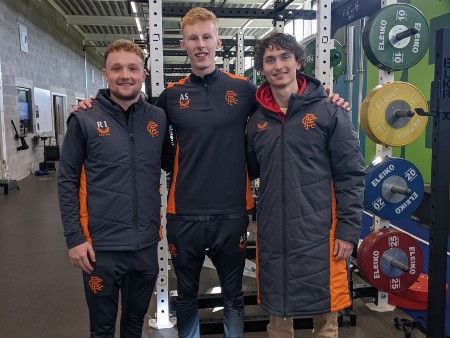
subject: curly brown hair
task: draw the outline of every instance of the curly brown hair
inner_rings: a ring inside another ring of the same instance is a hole
[[[305,51],[304,47],[300,45],[292,35],[275,31],[263,39],[257,42],[254,48],[254,66],[257,71],[261,71],[263,68],[263,64],[264,56],[266,49],[273,50],[271,49],[275,48],[279,50],[284,49],[289,51],[294,54],[295,58],[300,64],[300,68],[297,72],[297,75],[304,70]]]
[[[110,53],[115,52],[121,51],[122,50],[128,52],[134,53],[138,56],[139,56],[143,63],[144,63],[144,55],[140,47],[138,46],[133,42],[129,40],[122,39],[118,39],[109,45],[106,50],[104,56],[105,63]]]

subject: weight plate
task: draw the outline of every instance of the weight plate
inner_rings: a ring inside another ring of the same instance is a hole
[[[254,74],[253,69],[255,68],[251,67],[249,69],[245,70],[244,75],[246,77],[252,82],[256,84],[257,86],[261,85],[263,81],[262,80],[261,76],[259,72],[256,72],[256,83],[253,78]]]
[[[304,73],[310,76],[315,76],[315,58],[316,52],[315,54],[316,46],[315,39],[314,39],[310,41],[304,46],[305,48],[305,52]]]
[[[336,40],[334,40],[334,47],[330,49],[330,67],[333,68],[333,77],[335,80],[340,77],[343,73],[345,69],[346,65],[346,56],[343,48],[341,44]],[[315,76],[316,47],[316,40],[312,39],[306,44],[305,48],[305,52],[304,73],[311,76]]]
[[[428,48],[429,34],[429,27],[426,19],[418,9],[408,4],[396,3],[385,7],[376,12],[368,21],[363,31],[363,48],[369,60],[376,66],[385,70],[397,70],[409,68],[421,60],[426,53]]]
[[[361,117],[362,125],[366,133],[374,142],[389,146],[403,146],[412,142],[418,138],[426,128],[428,117],[419,115],[413,110],[420,107],[426,111],[428,110],[426,99],[418,89],[409,83],[397,81],[398,82],[387,83],[376,87],[364,100],[363,105],[361,105]],[[405,117],[396,117],[397,113],[405,112],[412,111],[414,115]]]
[[[427,302],[424,302],[412,299],[403,298],[398,296],[399,292],[394,294],[388,294],[388,303],[394,306],[401,308],[416,310],[427,310],[428,304]]]
[[[372,132],[370,128],[368,123],[367,114],[363,114],[362,111],[367,112],[369,108],[369,106],[370,100],[373,95],[381,86],[380,84],[367,94],[363,102],[362,103],[360,111],[360,119],[361,125],[364,130],[366,135],[372,140],[377,143],[381,143],[380,142],[375,136]]]
[[[363,240],[362,241],[359,246],[357,252],[357,259],[359,255],[364,255],[365,249],[365,245],[368,243]],[[361,276],[364,280],[367,280],[367,278],[364,273],[366,272],[363,268],[362,270],[358,268],[358,270]]]
[[[423,197],[424,189],[424,185],[422,177],[418,169],[410,162],[404,159],[398,158],[390,158],[386,157],[380,162],[375,160],[367,169],[367,175],[365,180],[364,203],[365,207],[375,215],[381,218],[391,220],[401,219],[410,216],[417,208],[420,204]],[[402,193],[396,190],[404,190]]]
[[[421,273],[415,283],[408,288],[408,289],[401,291],[400,292],[395,295],[397,296],[405,299],[414,300],[420,302],[427,302],[428,298],[428,274],[425,274]]]
[[[340,77],[344,72],[346,68],[346,57],[345,52],[341,44],[336,40],[334,40],[334,46],[335,47],[330,50],[330,64],[333,69],[333,78],[336,79]]]
[[[383,229],[370,233],[363,241],[364,245],[358,249],[357,258],[357,264],[363,278],[370,283],[376,288],[381,291],[393,293],[405,290],[415,283],[421,273],[423,262],[422,252],[418,243],[412,237],[405,233],[389,229]],[[404,271],[396,266],[404,266]]]

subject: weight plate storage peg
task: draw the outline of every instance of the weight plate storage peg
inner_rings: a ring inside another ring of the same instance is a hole
[[[357,252],[357,265],[362,277],[373,286],[377,289],[384,292],[393,293],[405,290],[415,283],[419,277],[422,269],[423,259],[421,248],[415,239],[408,234],[398,231],[386,228],[372,232],[364,239]]]
[[[382,8],[370,17],[363,31],[363,48],[369,60],[376,66],[385,70],[397,70],[409,68],[419,62],[427,52],[429,39],[429,27],[426,19],[418,9],[408,4],[396,3]]]
[[[367,171],[367,175],[365,181],[364,204],[367,209],[371,211],[374,215],[384,219],[391,220],[401,219],[410,216],[417,208],[420,204],[423,197],[424,187],[422,176],[417,168],[410,162],[404,159],[384,157],[381,161],[377,160],[368,166]]]
[[[330,66],[333,70],[333,77],[335,80],[340,77],[343,73],[346,67],[346,56],[343,48],[341,44],[336,40],[334,40],[334,47],[330,51]],[[316,47],[316,39],[312,39],[306,44],[305,48],[305,52],[304,73],[313,77],[315,76]]]
[[[418,89],[409,83],[398,81],[377,86],[366,96],[361,107],[361,124],[367,136],[375,142],[388,146],[404,146],[416,140],[423,132],[427,126],[428,117],[418,115],[415,111],[416,108],[421,108],[426,111],[428,111],[426,99]]]

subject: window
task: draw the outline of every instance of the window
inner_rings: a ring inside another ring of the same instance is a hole
[[[18,108],[19,116],[20,130],[20,134],[26,134],[30,132],[33,132],[32,119],[31,99],[30,90],[26,88],[18,88]]]

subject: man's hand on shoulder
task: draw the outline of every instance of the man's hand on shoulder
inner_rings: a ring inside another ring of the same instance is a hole
[[[92,102],[95,100],[96,96],[92,96],[88,99],[86,98],[79,102],[78,106],[76,105],[73,106],[73,109],[76,113],[80,108],[85,110],[88,109],[92,108]]]
[[[347,102],[336,93],[331,93],[331,92],[330,88],[326,88],[326,91],[329,97],[331,102],[335,104],[335,105],[343,108],[348,111],[352,110],[351,109],[349,106],[349,102]]]

